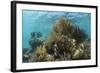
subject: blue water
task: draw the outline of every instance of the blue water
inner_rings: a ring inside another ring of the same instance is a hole
[[[57,20],[58,20],[60,16],[64,16],[64,17],[68,18],[73,21],[74,25],[77,25],[78,26],[85,31],[85,32],[90,38],[91,32],[91,14],[89,13],[72,12],[59,12],[45,11],[41,11],[27,10],[23,10],[22,13],[22,19],[23,29],[21,30],[23,30],[22,34],[23,32],[22,43],[23,44],[22,47],[25,48],[30,48],[29,42],[30,36],[31,38],[30,33],[33,32],[41,32],[43,37],[44,38],[48,37],[48,35],[52,30],[52,28]]]

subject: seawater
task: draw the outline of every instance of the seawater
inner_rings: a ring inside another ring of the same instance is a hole
[[[54,25],[57,21],[59,18],[59,17],[63,16],[73,21],[73,25],[77,25],[80,29],[84,30],[84,32],[88,35],[89,39],[91,35],[91,13],[74,12],[62,12],[56,11],[58,12],[50,11],[41,11],[27,10],[23,10],[22,13],[22,36],[23,34],[22,39],[22,48],[30,48],[29,41],[31,37],[31,32],[41,32],[42,34],[42,38],[45,39],[46,39],[52,30],[52,29]]]

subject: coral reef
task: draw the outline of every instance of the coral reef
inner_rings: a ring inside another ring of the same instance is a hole
[[[39,32],[32,32],[31,34],[31,38],[29,42],[30,45],[32,50],[33,50],[41,45],[42,45],[43,41],[42,39],[41,41],[42,34]]]
[[[32,51],[35,51],[37,47],[38,47],[43,44],[43,40],[41,40],[42,34],[39,32],[32,32],[31,35],[31,39],[30,37],[29,43],[31,47],[29,49],[25,49],[24,47],[23,52],[23,62],[29,62],[30,60],[30,58],[32,54],[30,54],[34,52]]]
[[[32,62],[37,62],[52,61],[57,61],[72,60],[79,60],[90,59],[91,57],[91,51],[90,53],[91,47],[90,42],[91,42],[88,38],[88,37],[83,30],[82,30],[77,26],[76,26],[71,22],[72,21],[64,17],[60,17],[59,19],[54,25],[53,29],[48,36],[47,40],[46,38],[45,41],[41,40],[40,39],[41,35],[42,36],[40,32],[39,33],[35,32],[31,33],[31,38],[29,42],[32,49],[36,49],[33,51],[32,51],[28,58],[29,60],[27,61]]]

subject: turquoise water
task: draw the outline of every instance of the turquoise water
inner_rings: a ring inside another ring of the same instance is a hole
[[[22,13],[22,21],[23,19],[22,23],[23,25],[22,29],[23,27],[22,31],[23,35],[22,40],[23,38],[22,42],[23,46],[22,44],[22,48],[30,48],[29,42],[31,35],[30,37],[31,32],[40,32],[42,33],[42,37],[43,39],[47,38],[49,33],[51,32],[52,28],[57,20],[58,20],[60,16],[63,16],[73,21],[74,25],[76,25],[83,30],[84,30],[84,31],[90,38],[91,34],[91,14],[89,13],[72,12],[59,12],[45,11],[41,11],[27,10],[23,10]]]

